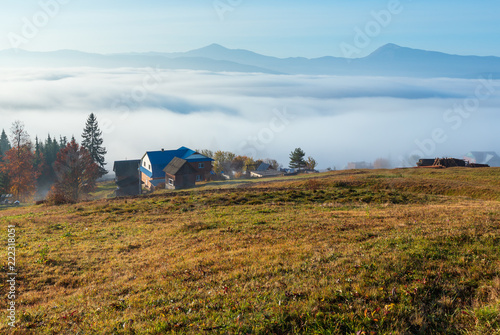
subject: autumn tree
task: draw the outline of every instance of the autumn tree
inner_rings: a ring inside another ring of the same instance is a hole
[[[198,150],[196,151],[203,155],[207,157],[212,158],[214,157],[214,154],[212,150],[206,149],[201,149],[203,150]]]
[[[317,164],[317,163],[314,158],[313,159],[310,155],[307,159],[306,164],[306,168],[310,170],[314,170],[316,168]]]
[[[71,203],[79,201],[94,190],[96,186],[96,182],[100,175],[99,165],[94,162],[88,150],[78,145],[73,138],[70,143],[57,154],[57,158],[54,164],[54,169],[57,179],[50,192],[48,199],[55,203]]]
[[[239,155],[234,158],[231,163],[231,170],[238,172],[242,172],[244,170],[245,162],[247,161],[248,157]]]
[[[213,159],[214,159],[213,166],[214,172],[219,173],[225,172],[229,172],[231,169],[231,164],[233,160],[234,160],[236,156],[234,153],[226,151],[219,151],[221,150],[214,152]]]
[[[83,140],[81,146],[85,148],[90,154],[93,160],[99,167],[99,177],[102,177],[109,172],[103,167],[106,165],[104,156],[107,152],[105,147],[103,147],[102,131],[99,129],[98,122],[94,114],[92,112],[88,117],[82,136]]]
[[[1,171],[0,172],[0,194],[4,194],[8,193],[9,188],[9,184],[8,175],[5,173]],[[0,168],[2,164],[2,159],[0,157]]]
[[[12,144],[12,148],[5,153],[2,159],[0,169],[7,177],[9,181],[9,190],[18,200],[25,201],[32,198],[36,191],[36,181],[40,172],[36,169],[35,158],[32,148],[32,144],[23,123],[19,121],[15,121],[12,126],[11,130]]]
[[[304,160],[305,152],[300,148],[296,148],[295,150],[290,153],[290,160],[289,167],[291,168],[298,169],[302,169],[306,167],[306,161]]]

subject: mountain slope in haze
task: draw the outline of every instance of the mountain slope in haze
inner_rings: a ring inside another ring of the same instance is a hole
[[[59,66],[72,67],[85,66],[110,68],[117,67],[155,67],[167,69],[181,69],[202,70],[218,72],[234,72],[284,74],[329,75],[429,77],[474,78],[485,76],[500,77],[500,57],[462,56],[408,48],[392,44],[383,46],[364,58],[352,59],[333,57],[325,57],[310,59],[298,57],[294,58],[279,58],[261,55],[247,50],[235,49],[229,49],[217,44],[213,44],[206,47],[186,52],[166,53],[151,52],[147,53],[129,53],[102,55],[66,50],[51,52],[31,52],[19,50],[8,50],[0,51],[0,67],[40,66],[44,67]]]
[[[416,73],[423,77],[450,77],[475,78],[481,75],[496,75],[500,74],[500,57],[494,57],[465,56],[455,55],[432,51],[428,51],[403,47],[393,44],[387,44],[374,52],[367,57],[355,60],[357,68],[361,71],[368,71],[377,67],[381,73],[388,72],[397,73],[411,76]]]
[[[20,50],[10,50],[0,51],[0,67],[97,67],[108,68],[131,67],[152,67],[166,69],[177,69],[204,70],[218,72],[270,73],[271,74],[279,74],[276,71],[240,63],[202,57],[169,57],[158,53],[138,54],[113,54],[107,55],[87,53],[70,50],[63,50],[51,52],[31,52]]]

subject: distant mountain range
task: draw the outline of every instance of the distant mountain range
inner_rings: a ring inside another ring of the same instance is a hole
[[[492,75],[496,79],[500,78],[500,57],[461,56],[402,47],[394,44],[386,44],[365,58],[351,59],[337,57],[305,58],[278,58],[261,55],[247,50],[229,49],[217,44],[213,44],[206,47],[186,52],[168,53],[129,53],[104,55],[68,50],[49,52],[32,52],[12,49],[0,51],[0,67],[100,67],[107,68],[130,67],[157,67],[165,69],[178,69],[203,70],[217,72],[233,72],[281,74],[377,76],[432,77],[473,78]]]

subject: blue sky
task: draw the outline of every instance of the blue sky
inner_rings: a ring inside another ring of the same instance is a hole
[[[403,46],[459,54],[493,55],[500,56],[500,18],[500,2],[494,0],[472,1],[389,0],[377,1],[310,1],[277,0],[273,1],[253,0],[145,0],[141,1],[95,0],[26,0],[20,1],[0,0],[2,8],[0,15],[0,50],[12,47],[13,36],[22,37],[20,48],[39,51],[70,49],[102,53],[159,51],[163,52],[191,50],[213,43],[218,43],[230,48],[248,49],[264,54],[281,57],[293,56],[318,57],[326,55],[344,56],[342,45],[355,45],[356,29],[366,32],[367,26],[376,29],[365,43],[350,56],[363,57],[386,43],[395,43]],[[397,13],[393,13],[385,26],[376,27],[372,12],[388,11],[392,3],[397,5]],[[27,38],[23,32],[27,22],[35,23],[39,19],[36,32]],[[45,23],[41,4],[45,4],[54,11]]]

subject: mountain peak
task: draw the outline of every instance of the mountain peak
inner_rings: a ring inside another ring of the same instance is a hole
[[[224,50],[228,50],[227,48],[221,45],[216,43],[213,43],[209,45],[199,49],[197,50],[211,50],[215,51]]]
[[[417,50],[405,47],[400,46],[392,43],[389,43],[382,46],[366,57],[373,58],[388,58],[392,59],[396,57],[400,56],[404,54],[406,55],[411,54],[415,52],[421,52],[419,51],[425,52],[422,50]]]
[[[400,46],[393,43],[388,43],[379,48],[380,49],[391,49],[391,50],[403,48],[403,47]]]
[[[407,49],[405,48],[400,46],[392,43],[388,43],[380,47],[371,54],[373,54],[390,53],[404,49]]]

